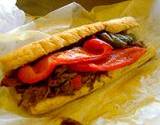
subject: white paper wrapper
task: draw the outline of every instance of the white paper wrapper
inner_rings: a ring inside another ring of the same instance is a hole
[[[0,33],[8,32],[9,31],[17,27],[18,26],[23,25],[25,21],[25,15],[23,11],[17,8],[15,4],[16,4],[16,0],[1,0],[0,3],[0,25],[1,23],[0,28]]]
[[[159,125],[160,121],[160,105],[159,101],[160,97],[160,70],[159,66],[160,62],[158,55],[156,56],[158,57],[146,65],[140,68],[137,75],[133,76],[131,80],[128,80],[122,83],[119,81],[116,86],[112,86],[108,88],[108,90],[101,89],[87,96],[70,103],[55,111],[47,116],[41,117],[34,117],[27,114],[21,109],[17,106],[10,94],[7,88],[0,88],[0,106],[2,110],[0,110],[0,125],[24,125],[28,124],[32,125],[55,125],[59,124],[58,119],[62,117],[70,117],[79,121],[85,125],[89,124],[98,125]],[[160,44],[160,24],[160,7],[159,9],[160,4],[159,0],[133,0],[131,1],[127,1],[112,5],[95,7],[91,12],[88,12],[83,8],[79,5],[75,3],[70,4],[58,10],[54,11],[50,13],[46,16],[32,22],[16,29],[6,34],[0,35],[0,45],[1,49],[0,54],[4,54],[12,50],[29,42],[36,40],[41,39],[50,35],[57,32],[79,25],[89,23],[96,20],[107,20],[113,18],[125,16],[134,16],[138,21],[142,27],[135,31],[139,39],[153,43],[156,47],[159,52]]]

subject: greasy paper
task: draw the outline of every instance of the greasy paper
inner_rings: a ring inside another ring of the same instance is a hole
[[[114,84],[107,87],[100,89],[93,93],[89,95],[74,101],[51,113],[51,114],[39,117],[31,116],[24,111],[19,107],[16,104],[8,89],[4,88],[0,88],[0,125],[24,125],[28,124],[32,125],[58,125],[62,117],[69,117],[79,121],[85,125],[89,124],[96,125],[157,125],[160,123],[160,119],[158,117],[160,114],[160,77],[159,79],[160,71],[159,64],[160,62],[159,55],[156,57],[150,62],[138,69],[138,74],[135,74],[128,79],[124,77],[114,83]],[[157,49],[158,54],[159,52],[160,40],[160,15],[160,7],[159,9],[160,3],[158,0],[133,0],[105,6],[99,6],[94,8],[89,12],[79,5],[75,3],[70,4],[58,10],[54,11],[50,13],[46,16],[31,22],[25,25],[7,33],[8,34],[1,34],[0,39],[0,45],[4,48],[0,51],[2,55],[12,50],[29,42],[47,37],[56,32],[59,32],[69,28],[84,24],[89,23],[96,21],[106,20],[119,17],[128,16],[134,16],[141,25],[142,26],[134,31],[137,36],[140,40],[143,40],[154,44]],[[10,39],[3,39],[8,36],[11,36]],[[29,35],[33,33],[36,35]]]

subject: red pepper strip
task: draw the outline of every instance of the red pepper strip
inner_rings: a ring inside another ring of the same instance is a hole
[[[103,41],[96,38],[89,39],[91,40],[86,41],[83,47],[84,48],[75,48],[64,52],[60,52],[55,54],[53,54],[42,59],[34,65],[33,66],[29,65],[29,64],[22,67],[18,70],[18,78],[24,83],[33,84],[45,79],[49,76],[57,65],[68,64],[78,63],[82,63],[92,61],[98,60],[107,57],[112,51],[112,47],[108,44]],[[96,49],[93,49],[94,48]]]
[[[55,61],[56,59],[57,64],[69,64],[86,62],[98,60],[104,58],[106,58],[107,55],[111,54],[112,48],[112,46],[105,42],[101,40],[96,38],[91,38],[93,39],[88,40],[84,43],[83,48],[77,47],[70,50],[64,51],[65,52],[60,52],[55,54],[54,53],[52,57]]]
[[[76,77],[71,80],[71,86],[72,86],[74,90],[79,90],[80,89],[82,85],[81,81],[81,77],[82,76],[78,75]]]
[[[17,74],[19,79],[24,83],[32,84],[38,82],[36,81],[40,81],[46,78],[51,74],[54,69],[56,65],[55,61],[54,63],[53,61],[50,57],[46,57],[41,60],[34,66],[33,67],[29,65],[26,65],[22,67],[18,70],[18,74]]]
[[[112,53],[107,60],[99,60],[94,63],[79,63],[70,65],[70,68],[75,71],[82,72],[88,72],[105,71],[109,71],[121,68],[128,65],[133,63],[137,61],[146,51],[146,49],[145,48],[135,47],[131,47],[133,48],[120,49],[112,51]]]

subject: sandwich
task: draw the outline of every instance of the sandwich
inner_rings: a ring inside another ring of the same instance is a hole
[[[54,110],[70,102],[86,95],[102,87],[113,83],[121,77],[125,77],[128,72],[134,72],[138,68],[150,60],[155,54],[155,48],[145,42],[138,40],[131,30],[139,25],[133,17],[124,17],[102,22],[98,22],[91,24],[89,24],[67,30],[59,33],[54,34],[50,37],[37,41],[28,44],[0,57],[0,65],[4,76],[0,83],[0,86],[4,86],[10,88],[14,88],[17,98],[18,96],[17,104],[25,109],[32,114],[43,114]]]

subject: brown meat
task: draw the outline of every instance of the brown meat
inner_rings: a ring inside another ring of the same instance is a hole
[[[22,98],[20,104],[21,106],[22,104],[22,106],[27,108],[27,107],[32,105],[35,104],[41,100],[45,99],[46,97],[47,99],[47,96],[50,91],[48,87],[46,86],[43,86],[39,87],[31,87],[25,90],[23,94],[22,93]]]
[[[19,104],[26,108],[29,106],[33,105],[46,98],[49,98],[54,97],[58,95],[74,95],[74,94],[76,90],[73,89],[71,85],[71,81],[78,73],[71,71],[66,67],[65,66],[61,66],[56,68],[54,74],[53,72],[47,80],[46,78],[46,80],[34,85],[26,85],[16,86],[16,89],[18,93],[21,93],[22,97],[21,101]],[[97,76],[97,73],[79,73],[80,76],[81,74],[82,80],[82,84],[87,84],[91,91],[93,88],[93,84]]]
[[[1,86],[12,87],[14,87],[22,85],[22,84],[18,79],[14,78],[4,77],[2,81],[1,82]]]

